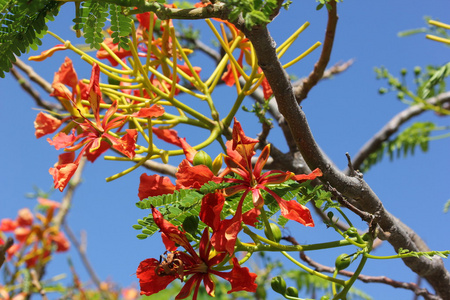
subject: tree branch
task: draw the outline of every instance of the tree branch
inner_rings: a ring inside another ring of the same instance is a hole
[[[413,291],[415,295],[422,296],[427,300],[442,300],[442,298],[430,293],[426,288],[420,288],[419,284],[414,283],[410,283],[398,281],[392,279],[385,276],[372,276],[360,274],[357,279],[363,282],[368,283],[373,282],[386,284],[391,286],[395,288],[400,288],[407,289]],[[316,271],[321,272],[334,273],[335,268],[323,265],[313,260],[303,252],[299,253],[300,258],[304,261],[309,265],[315,268]],[[295,245],[299,245],[295,238],[291,236],[281,238]],[[342,270],[337,273],[344,276],[351,277],[354,275],[354,272]]]
[[[398,131],[400,126],[412,118],[426,111],[425,107],[421,104],[417,104],[409,107],[404,110],[396,115],[360,149],[358,153],[354,157],[352,163],[355,169],[359,169],[366,158],[372,153],[376,151],[380,147],[382,143],[390,138],[394,134]],[[437,105],[446,103],[450,103],[450,91],[438,95],[427,100],[427,104],[428,103],[432,105]],[[349,174],[350,170],[348,168],[345,172]]]
[[[23,76],[13,67],[10,71],[13,76],[18,82],[23,90],[30,95],[38,106],[46,109],[52,111],[61,111],[63,106],[49,102],[42,99],[39,94]],[[17,61],[13,64],[18,68],[24,72],[30,79],[32,81],[36,83],[46,91],[50,94],[53,90],[50,83],[49,83],[35,72],[32,68],[20,60],[21,59],[16,58]]]
[[[401,248],[413,251],[425,251],[426,245],[417,235],[417,234],[388,212],[376,194],[362,178],[347,176],[335,167],[320,149],[315,140],[310,129],[304,113],[299,106],[290,81],[277,56],[274,42],[266,27],[258,27],[248,31],[238,19],[236,23],[244,32],[254,46],[258,61],[271,86],[280,111],[284,116],[289,125],[293,137],[304,159],[311,169],[320,168],[324,175],[320,178],[324,182],[328,182],[345,197],[355,199],[364,211],[377,216],[376,221],[387,235],[388,240],[397,252]],[[428,259],[420,256],[420,258],[407,258],[403,260],[408,267],[428,281],[442,298],[450,300],[450,274],[445,268],[441,258]]]
[[[331,9],[328,10],[328,21],[323,45],[321,54],[319,59],[315,65],[313,70],[307,78],[303,80],[301,85],[296,86],[294,90],[297,102],[300,103],[306,98],[309,92],[318,82],[321,79],[328,64],[332,50],[338,18],[337,14],[336,3],[335,1],[330,1]]]

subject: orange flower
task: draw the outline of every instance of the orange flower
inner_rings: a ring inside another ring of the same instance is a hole
[[[62,121],[48,114],[46,114],[42,112],[40,112],[37,116],[34,122],[35,131],[35,135],[37,139],[47,134],[53,133],[54,132],[59,128],[62,123]]]

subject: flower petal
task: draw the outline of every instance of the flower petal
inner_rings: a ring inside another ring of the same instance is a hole
[[[66,50],[67,48],[64,44],[60,44],[48,50],[42,52],[40,55],[34,56],[29,57],[28,60],[35,61],[42,61],[49,57],[51,57],[54,53],[54,52],[62,50]]]
[[[181,148],[180,138],[175,130],[171,129],[162,129],[155,127],[153,127],[152,130],[155,135],[160,139],[166,142],[177,146]]]
[[[220,272],[212,270],[210,272],[227,280],[231,283],[231,290],[227,292],[229,294],[233,292],[240,291],[256,292],[257,285],[255,282],[257,275],[253,273],[250,273],[248,268],[240,266],[236,257],[233,257],[232,261],[233,265],[233,269],[229,272]]]
[[[144,118],[156,118],[162,116],[165,112],[164,108],[160,105],[155,104],[150,107],[146,108],[148,107],[141,108],[138,113],[133,114],[134,116]]]
[[[152,212],[154,221],[160,229],[170,240],[183,247],[187,250],[192,257],[198,258],[198,256],[189,242],[187,238],[183,232],[179,230],[176,226],[165,220],[162,215],[157,209],[153,207]]]
[[[213,180],[215,176],[212,172],[207,166],[203,165],[191,166],[187,159],[184,159],[178,167],[178,170],[176,174],[176,189],[187,189],[191,188],[198,189],[204,184],[208,182]]]
[[[136,271],[136,275],[139,280],[140,286],[140,294],[149,296],[158,292],[165,289],[167,285],[178,277],[174,275],[169,275],[161,276],[157,275],[155,271],[160,264],[158,260],[151,258],[145,260],[140,263]]]
[[[175,185],[171,184],[170,178],[161,176],[156,174],[150,176],[144,173],[140,177],[139,191],[138,196],[140,200],[144,199],[148,197],[161,195],[166,194],[172,194],[175,190]]]
[[[322,171],[318,168],[317,168],[314,170],[309,174],[301,174],[295,175],[291,178],[294,180],[301,182],[303,182],[307,180],[313,180],[317,178],[315,177],[319,177],[323,175]]]
[[[131,56],[131,51],[126,49],[122,48],[119,49],[118,44],[114,43],[112,38],[107,38],[102,42],[120,59],[122,59],[126,57]],[[100,50],[98,50],[96,56],[100,59],[108,59],[112,66],[117,66],[118,62],[105,50],[103,46],[102,46]]]
[[[219,228],[221,220],[220,219],[220,214],[222,210],[223,206],[225,202],[225,197],[220,193],[210,193],[206,195],[202,198],[202,201],[200,213],[200,220],[213,229],[213,232]]]
[[[131,159],[135,156],[135,150],[136,146],[135,145],[137,138],[137,130],[135,129],[126,129],[126,134],[119,140],[119,144],[115,145],[113,148],[117,150],[126,156]]]
[[[67,134],[63,132],[59,132],[56,136],[53,137],[53,139],[47,139],[47,140],[51,146],[52,144],[55,148],[57,150],[71,146],[72,146],[75,141],[76,141],[75,130],[73,130],[70,135],[67,135]]]
[[[49,173],[53,176],[54,184],[55,189],[60,189],[58,190],[63,191],[66,186],[69,182],[71,178],[74,174],[78,167],[78,164],[73,163],[69,163],[67,164],[57,165],[56,167],[52,168],[49,169]]]
[[[98,64],[94,63],[92,69],[91,76],[88,88],[88,99],[94,115],[95,117],[97,126],[101,126],[99,113],[100,115],[100,104],[102,100],[102,95],[99,84],[100,70],[100,66],[99,68]]]
[[[309,210],[306,206],[301,205],[301,204],[294,200],[288,200],[290,201],[285,200],[280,197],[275,193],[268,188],[264,187],[264,191],[265,190],[271,194],[276,200],[279,204],[281,213],[285,218],[296,221],[308,227],[314,227],[314,222],[312,218],[311,214]]]
[[[59,128],[62,123],[62,121],[56,118],[51,115],[40,112],[36,117],[35,122],[34,120],[35,134],[36,138],[39,138],[43,136],[54,132]]]

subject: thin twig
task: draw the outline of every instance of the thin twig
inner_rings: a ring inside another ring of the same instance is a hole
[[[35,269],[31,269],[30,272],[31,278],[31,282],[36,288],[40,294],[43,300],[47,300],[48,298],[45,291],[39,281],[38,275]]]
[[[38,106],[46,109],[52,111],[60,111],[62,108],[62,106],[43,100],[37,90],[34,89],[31,85],[28,80],[23,77],[16,69],[14,66],[10,71],[13,76],[17,81],[23,90],[30,95]],[[20,64],[24,69],[26,72],[32,70],[31,67],[29,69],[25,64],[21,62]],[[26,74],[31,78],[29,73]]]
[[[298,86],[294,91],[297,103],[301,103],[307,96],[309,92],[319,81],[322,77],[327,66],[329,61],[333,46],[337,22],[338,20],[337,10],[335,1],[330,1],[329,3],[331,7],[328,11],[328,21],[324,40],[321,54],[319,59],[315,65],[313,70],[308,77],[302,82],[301,86]]]
[[[28,65],[18,58],[16,56],[16,62],[14,62],[15,67],[16,66],[26,74],[30,79],[32,81],[37,84],[42,88],[49,94],[52,93],[53,89],[50,83],[43,78],[38,74],[36,73],[32,67]]]
[[[75,247],[81,259],[83,264],[92,280],[99,290],[100,291],[102,291],[101,286],[101,282],[97,275],[96,274],[87,256],[86,251],[86,247],[85,242],[81,243],[79,242],[74,234],[70,228],[65,221],[62,225],[64,230],[67,234],[71,242]]]

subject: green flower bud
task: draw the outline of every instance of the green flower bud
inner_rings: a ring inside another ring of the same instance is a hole
[[[351,261],[351,257],[347,254],[346,255],[345,253],[338,256],[335,262],[335,266],[338,271],[345,269],[350,265]]]
[[[417,77],[421,72],[422,71],[420,66],[416,66],[415,68],[414,66],[414,73]]]
[[[272,278],[271,282],[271,286],[274,291],[283,295],[285,294],[286,290],[286,283],[284,279],[280,276],[275,276],[277,277]]]
[[[291,286],[287,288],[286,293],[287,296],[296,297],[298,297],[299,291],[298,293],[298,289],[292,286]]]
[[[194,166],[199,165],[205,165],[210,169],[212,169],[212,161],[211,157],[205,152],[206,151],[200,150],[195,155],[193,159],[193,164]]]
[[[273,236],[273,240],[278,243],[281,239],[282,235],[281,231],[278,225],[274,223],[270,223],[270,228],[272,232]],[[265,236],[270,239],[270,238],[267,226],[266,228],[265,226],[264,230]]]
[[[407,74],[407,69],[403,68],[401,70],[401,75],[404,76]]]
[[[380,94],[384,94],[388,92],[389,91],[385,88],[379,88],[378,93]]]
[[[358,232],[356,228],[354,227],[350,227],[346,232],[346,234],[350,237],[356,237],[358,236]]]

